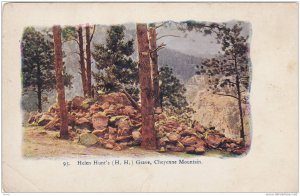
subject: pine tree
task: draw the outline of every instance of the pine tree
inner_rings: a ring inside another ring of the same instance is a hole
[[[194,29],[207,35],[213,34],[216,38],[217,42],[221,44],[221,50],[219,56],[211,59],[206,59],[202,64],[202,66],[198,66],[197,74],[205,74],[209,76],[210,89],[213,94],[231,97],[237,100],[240,117],[240,136],[245,142],[244,120],[242,103],[248,103],[248,98],[250,79],[250,64],[248,36],[244,36],[242,32],[243,28],[242,23],[238,22],[234,25],[211,23],[212,24],[198,23],[191,21],[185,23],[188,30],[192,30]]]
[[[134,39],[127,41],[125,39],[125,27],[117,25],[115,26],[111,26],[107,33],[106,44],[94,44],[94,51],[92,55],[96,63],[96,67],[99,71],[93,74],[96,83],[95,86],[98,91],[109,92],[113,92],[118,91],[123,88],[136,100],[138,100],[139,89],[138,88],[138,70],[137,63],[132,60],[131,56],[134,51]]]
[[[161,108],[162,108],[169,113],[174,113],[178,115],[185,114],[187,118],[192,114],[193,110],[190,108],[188,103],[184,94],[186,93],[186,89],[179,79],[177,79],[173,72],[172,68],[171,68],[167,65],[165,65],[160,68],[159,72],[160,92],[160,100]]]
[[[22,75],[23,93],[35,92],[37,94],[38,110],[40,112],[42,111],[43,95],[46,96],[49,92],[55,88],[56,81],[55,81],[54,58],[54,54],[52,36],[47,30],[43,31],[45,32],[39,31],[32,27],[27,27],[24,31],[21,44],[22,56]],[[66,73],[64,67],[64,82],[65,86],[71,87],[71,82],[72,76]]]

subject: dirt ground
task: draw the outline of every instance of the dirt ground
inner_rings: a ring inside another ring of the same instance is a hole
[[[57,138],[58,132],[54,131],[47,131],[41,127],[33,126],[29,126],[23,128],[23,153],[24,157],[31,158],[35,158],[74,157],[95,157],[102,156],[112,157],[110,156],[119,157],[187,157],[196,157],[202,155],[195,155],[183,153],[178,153],[172,152],[162,153],[154,151],[143,150],[142,148],[138,147],[132,147],[121,151],[117,151],[105,149],[99,146],[86,147],[78,143],[78,138],[74,138],[73,140],[62,140]],[[222,153],[218,151],[205,152],[204,156],[209,156],[222,158],[227,157],[230,155]]]
[[[58,132],[52,131],[48,131],[40,127],[32,126],[24,127],[23,144],[23,153],[24,157],[30,157],[34,158],[45,157],[64,157],[93,156],[128,156],[132,157],[151,156],[166,156],[166,154],[161,153],[153,151],[144,150],[139,147],[132,147],[121,151],[117,151],[105,149],[101,147],[88,147],[78,144],[78,140],[76,137],[73,141],[71,140],[62,140],[57,138]],[[168,153],[169,156],[173,154]]]

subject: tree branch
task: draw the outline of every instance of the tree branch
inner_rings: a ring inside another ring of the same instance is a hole
[[[213,94],[223,96],[228,96],[233,98],[238,99],[238,97],[232,95],[226,94],[213,93]]]
[[[236,83],[235,82],[232,82],[230,80],[227,80],[226,79],[222,81],[227,82],[231,84],[233,84],[236,85]],[[225,80],[226,80],[226,81]]]
[[[71,52],[66,55],[69,55],[74,53],[79,55],[80,57],[80,53],[79,53],[75,51],[76,52]]]
[[[161,27],[168,22],[164,22],[154,27],[153,28],[157,29]]]
[[[76,39],[72,38],[72,39],[67,40],[70,41],[76,41],[79,46],[79,41]]]
[[[122,92],[124,93],[132,104],[134,108],[138,110],[140,113],[141,109],[140,106],[138,104],[130,95],[125,89],[126,88],[120,87],[122,88],[121,91]]]
[[[91,42],[95,32],[96,25],[94,25],[92,34],[91,35],[89,42],[90,41]]]
[[[173,35],[164,35],[162,36],[157,38],[156,40],[158,40],[164,37],[179,37],[181,36]]]
[[[80,53],[78,52],[74,52],[74,53],[79,55],[80,57]]]
[[[155,49],[150,51],[150,53],[152,53],[156,51],[158,51],[166,46],[167,45],[163,43],[161,44]]]

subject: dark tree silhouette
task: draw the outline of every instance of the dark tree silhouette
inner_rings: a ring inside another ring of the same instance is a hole
[[[98,91],[109,92],[113,92],[121,90],[119,89],[124,89],[136,100],[138,100],[139,89],[138,88],[138,67],[136,62],[134,62],[130,56],[134,53],[134,40],[125,41],[125,27],[118,25],[116,26],[111,26],[107,33],[106,44],[94,44],[94,51],[92,55],[96,63],[96,67],[99,71],[93,74],[96,83],[95,86]]]
[[[170,112],[176,113],[178,115],[185,113],[186,114],[191,114],[193,111],[189,106],[185,96],[186,89],[179,79],[177,79],[173,72],[172,68],[171,68],[167,65],[165,65],[160,68],[159,72],[160,90],[160,98],[161,108]]]
[[[23,93],[29,93],[31,90],[37,94],[38,110],[40,112],[42,111],[43,95],[46,97],[49,92],[55,88],[55,82],[54,59],[54,54],[52,37],[51,33],[46,30],[44,32],[38,31],[32,27],[27,27],[24,31],[21,44],[22,58],[22,75]],[[72,76],[65,73],[65,69],[63,69],[64,75],[64,84],[69,87],[71,86],[71,82]]]

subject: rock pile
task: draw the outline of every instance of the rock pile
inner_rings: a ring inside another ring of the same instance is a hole
[[[121,93],[109,93],[111,94],[99,95],[97,99],[85,98],[77,96],[67,103],[67,108],[69,112],[69,130],[73,135],[79,134],[79,143],[87,146],[92,145],[99,144],[105,148],[116,150],[121,150],[127,147],[140,145],[142,136],[140,132],[141,128],[141,115],[139,111],[133,107],[132,103],[125,94]],[[240,155],[246,151],[242,144],[242,140],[237,140],[226,138],[224,134],[214,130],[204,128],[200,124],[196,124],[192,127],[183,121],[174,116],[168,116],[160,111],[156,111],[155,118],[155,128],[157,132],[157,139],[158,151],[163,152],[167,151],[184,152],[197,154],[201,154],[210,149],[217,149]],[[46,129],[51,130],[59,130],[60,126],[59,117],[59,109],[57,104],[53,104],[47,112],[34,115],[29,118],[28,123],[32,125],[42,126]]]

